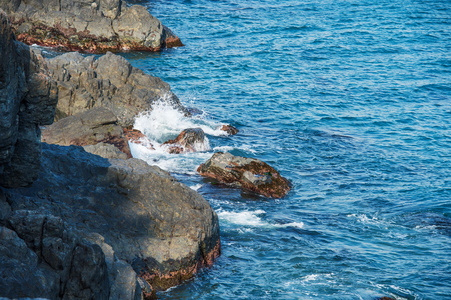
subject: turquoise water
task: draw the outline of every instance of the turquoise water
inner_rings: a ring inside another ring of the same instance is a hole
[[[144,2],[153,14],[177,33],[186,46],[154,54],[136,53],[127,54],[133,65],[165,80],[184,103],[203,112],[194,122],[211,128],[222,123],[232,124],[241,131],[237,136],[222,136],[212,131],[209,135],[210,150],[200,154],[185,155],[166,163],[167,155],[147,159],[163,166],[206,198],[219,214],[223,252],[215,265],[184,284],[159,294],[160,299],[374,299],[385,295],[399,299],[451,299],[451,2],[447,0],[422,1],[418,0],[356,0],[342,1],[322,0],[248,1],[167,0]],[[211,184],[194,173],[197,165],[219,150],[228,150],[234,154],[259,158],[271,164],[293,183],[293,189],[286,198],[275,200],[242,193],[238,190]]]

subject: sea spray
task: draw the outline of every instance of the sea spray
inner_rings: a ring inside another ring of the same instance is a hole
[[[170,172],[185,174],[196,174],[197,167],[211,157],[212,152],[206,152],[212,150],[209,140],[206,136],[204,142],[196,142],[193,146],[195,152],[178,154],[168,154],[169,145],[163,145],[164,142],[174,138],[187,128],[200,128],[204,131],[206,135],[215,136],[227,136],[227,133],[219,129],[223,124],[206,119],[205,114],[202,114],[191,117],[187,116],[163,99],[152,105],[152,110],[140,114],[136,119],[134,125],[134,129],[138,129],[148,137],[155,150],[149,149],[146,145],[130,143],[130,147],[133,157],[142,159],[152,165],[156,165]]]

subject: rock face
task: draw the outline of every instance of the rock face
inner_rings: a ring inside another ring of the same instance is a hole
[[[203,176],[210,177],[227,184],[231,184],[267,197],[281,198],[289,192],[290,188],[288,180],[281,176],[276,170],[260,160],[235,156],[229,153],[216,152],[206,163],[200,165],[197,171]]]
[[[182,46],[180,39],[175,35],[157,19],[150,14],[145,7],[138,5],[129,6],[125,1],[118,0],[0,0],[0,7],[8,13],[12,19],[14,28],[19,40],[27,43],[60,48],[67,51],[82,51],[96,53],[104,53],[108,51],[138,50],[143,51],[157,51],[164,47]]]
[[[219,225],[217,216],[205,199],[158,168],[136,159],[107,159],[86,152],[79,146],[61,146],[44,144],[41,158],[40,125],[52,124],[55,114],[55,106],[60,92],[63,107],[69,111],[69,116],[56,124],[43,139],[55,139],[62,143],[110,142],[116,136],[123,136],[122,128],[115,123],[127,124],[139,109],[147,109],[154,96],[169,86],[160,80],[146,75],[124,62],[122,58],[109,54],[96,61],[91,58],[84,59],[78,54],[71,54],[82,67],[83,71],[64,58],[53,59],[52,79],[43,58],[15,39],[6,15],[0,10],[0,298],[97,299],[140,299],[153,297],[156,290],[165,289],[193,276],[202,267],[209,266],[220,253]],[[99,143],[87,149],[93,152],[103,152],[116,157],[111,144]],[[26,10],[26,1],[0,1],[0,3]],[[66,5],[67,0],[43,1],[37,3]],[[179,102],[175,97],[169,101]],[[103,12],[114,14],[114,10]],[[137,109],[133,105],[143,105]]]
[[[78,146],[94,145],[100,143],[111,144],[127,155],[126,157],[131,158],[130,150],[127,139],[125,138],[122,127],[118,125],[116,116],[109,110],[103,107],[97,107],[95,108],[81,112],[63,119],[43,129],[41,138],[42,142],[61,145],[80,145]],[[105,151],[110,152],[103,147]],[[110,158],[115,156],[108,156]]]
[[[122,57],[111,53],[102,56],[96,60],[93,56],[85,57],[77,53],[68,53],[48,60],[48,65],[52,78],[57,82],[58,92],[58,105],[56,109],[56,120],[96,107],[105,107],[111,110],[118,119],[118,124],[123,127],[127,127],[133,124],[136,114],[151,109],[153,103],[159,100],[167,102],[184,113],[189,114],[177,98],[170,90],[170,86],[159,78],[148,75],[136,68],[132,67],[130,63]]]
[[[14,210],[7,221],[11,229],[0,225],[0,275],[2,279],[0,283],[0,295],[13,298],[20,297],[44,297],[52,299],[72,299],[76,297],[84,299],[108,299],[110,286],[107,267],[104,254],[99,246],[77,237],[64,223],[61,218],[51,215],[31,210]]]
[[[81,147],[73,146],[68,147],[43,144],[43,159],[41,172],[38,180],[29,188],[9,190],[6,195],[7,207],[1,215],[7,215],[6,220],[0,222],[11,224],[12,216],[21,211],[37,210],[43,214],[64,220],[65,226],[71,228],[91,243],[99,245],[107,260],[108,273],[112,273],[110,265],[118,259],[131,266],[137,275],[148,282],[154,290],[165,289],[191,277],[202,267],[209,266],[220,253],[219,225],[217,216],[207,201],[191,189],[179,183],[166,172],[137,159],[106,159],[84,152]],[[40,234],[28,234],[34,238]],[[27,237],[18,235],[27,242]],[[28,294],[30,298],[38,294]],[[110,277],[110,286],[114,282]],[[39,244],[34,249],[40,249]]]
[[[40,153],[41,149],[39,125],[52,123],[57,99],[56,83],[49,77],[45,61],[39,53],[31,51],[28,46],[16,41],[7,16],[0,9],[0,186],[9,187],[25,186],[31,184],[37,177],[40,164]]]
[[[201,128],[189,128],[182,131],[175,139],[164,142],[163,145],[167,145],[168,152],[175,154],[190,152],[205,151],[210,149],[208,140],[205,135],[205,134]]]

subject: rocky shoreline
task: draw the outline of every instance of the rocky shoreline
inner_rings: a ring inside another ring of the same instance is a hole
[[[88,153],[82,147],[41,144],[40,126],[53,123],[56,112],[57,125],[72,119],[79,136],[65,144],[96,144],[102,140],[104,147],[119,144],[128,146],[122,128],[130,123],[137,107],[142,109],[158,97],[158,93],[170,93],[168,85],[133,68],[121,58],[110,54],[106,56],[123,64],[116,65],[110,61],[91,70],[74,71],[70,66],[93,67],[93,61],[74,54],[47,61],[38,53],[16,40],[7,15],[0,11],[1,28],[0,32],[1,68],[0,87],[1,121],[0,142],[0,236],[0,297],[16,298],[29,297],[43,297],[51,299],[149,299],[155,297],[155,292],[178,284],[196,274],[200,268],[210,266],[220,254],[220,243],[218,217],[207,201],[194,191],[177,181],[166,172],[137,159],[109,159]],[[129,95],[119,114],[116,110],[119,106],[102,105],[120,99],[122,90]],[[108,78],[103,78],[101,68],[109,67],[119,72],[125,68],[119,75],[111,71]],[[90,91],[94,93],[103,93],[104,101],[96,94],[91,96],[94,101],[79,101],[81,94],[86,100]],[[166,98],[169,103],[180,105],[174,94]],[[60,138],[69,138],[60,125]],[[42,138],[55,139],[58,135],[54,132]],[[144,101],[142,105],[131,103],[132,99]],[[106,89],[95,89],[99,84],[105,84]],[[101,140],[88,140],[94,136]]]
[[[13,2],[0,0],[0,267],[0,297],[16,298],[81,299],[154,299],[158,291],[177,285],[194,276],[201,268],[210,267],[221,252],[218,216],[203,197],[175,179],[168,173],[139,159],[132,158],[129,143],[139,143],[150,149],[155,149],[144,134],[133,128],[135,116],[152,108],[154,104],[161,101],[189,117],[190,113],[171,91],[168,84],[133,67],[122,57],[109,52],[97,58],[72,52],[49,59],[17,40],[16,36],[25,42],[57,46],[65,50],[79,50],[89,52],[104,52],[108,50],[158,50],[173,43],[176,37],[143,8],[136,5],[128,7],[122,0],[101,1],[97,0],[52,1],[17,0]],[[227,162],[211,163],[220,154],[216,154],[198,169],[201,175],[269,197],[284,197],[290,188],[288,181],[272,168],[259,160],[227,156]],[[174,154],[207,150],[208,141],[200,128],[185,128],[179,136],[162,144],[165,151]],[[92,25],[98,30],[121,32],[116,26],[126,26],[130,13],[135,21],[145,19],[160,29],[160,36],[155,38],[155,28],[143,38],[134,32],[126,38],[99,33],[95,37],[89,29]],[[229,125],[219,128],[231,136],[239,131]],[[36,43],[38,28],[45,38]],[[11,15],[12,22],[1,7]],[[85,25],[77,29],[80,22]]]
[[[79,51],[93,53],[104,53],[108,51],[158,51],[164,48],[183,46],[179,38],[168,28],[148,12],[146,8],[140,5],[128,5],[127,1],[119,0],[24,0],[11,1],[7,0],[0,0],[0,7],[11,17],[11,24],[18,40],[30,45],[34,44],[52,47],[66,51]]]

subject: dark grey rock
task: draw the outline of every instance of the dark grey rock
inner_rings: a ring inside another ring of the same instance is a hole
[[[138,276],[148,281],[154,289],[165,289],[193,276],[201,266],[209,266],[220,253],[219,226],[217,216],[207,201],[194,191],[177,181],[166,172],[137,159],[106,159],[86,153],[82,148],[73,146],[67,147],[43,144],[43,163],[39,178],[31,188],[14,190],[14,195],[8,198],[12,211],[36,209],[44,210],[60,218],[87,236],[93,233],[101,235],[105,244],[109,245],[117,258],[130,264]],[[37,234],[22,235],[32,249],[38,249],[39,243],[29,237]],[[129,282],[132,274],[126,272],[121,281]],[[48,245],[58,244],[59,240],[49,240]]]
[[[189,113],[181,104],[179,100],[170,90],[170,86],[159,78],[148,75],[136,68],[132,67],[130,63],[121,56],[108,53],[95,60],[92,56],[84,57],[77,53],[68,53],[48,60],[48,66],[53,79],[58,83],[58,105],[56,111],[56,120],[96,107],[105,107],[111,110],[118,119],[118,124],[124,127],[132,125],[137,114],[151,109],[153,104],[158,101],[165,101],[174,107],[189,115]]]
[[[84,150],[89,153],[101,156],[101,157],[106,158],[126,159],[129,157],[125,153],[120,151],[118,148],[111,144],[101,143],[97,143],[99,144],[83,146]]]
[[[37,178],[40,162],[40,132],[38,125],[49,124],[53,121],[57,95],[56,83],[49,77],[45,61],[39,53],[30,50],[28,46],[16,41],[11,29],[9,19],[0,9],[0,148],[0,186],[9,187],[25,186],[30,184]]]
[[[117,118],[110,110],[104,107],[97,107],[89,110],[80,112],[72,116],[67,117],[49,126],[46,126],[42,131],[42,135],[41,139],[43,142],[62,145],[77,145],[82,146],[91,145],[95,145],[99,143],[111,145],[119,150],[129,158],[132,157],[128,143],[121,126],[117,125]],[[121,158],[121,155],[107,147],[100,145],[93,148],[87,148],[100,154],[104,154],[111,157]]]

